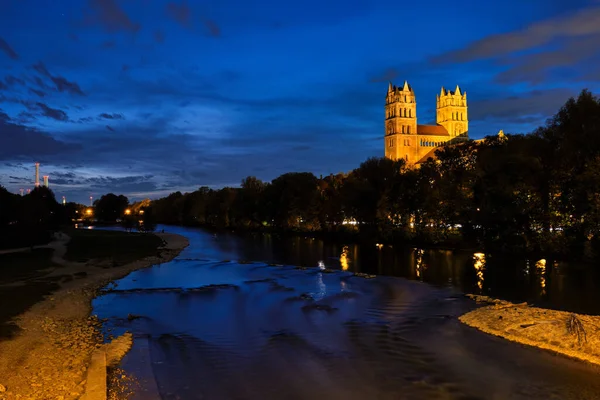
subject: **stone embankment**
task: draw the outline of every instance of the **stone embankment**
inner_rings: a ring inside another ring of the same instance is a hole
[[[112,344],[103,345],[100,332],[101,324],[94,316],[90,316],[92,299],[97,295],[98,290],[114,280],[122,277],[135,270],[166,262],[177,256],[188,244],[187,239],[179,235],[167,234],[157,234],[165,243],[157,256],[145,258],[123,266],[111,268],[102,268],[93,262],[83,263],[66,262],[63,258],[68,237],[60,236],[52,245],[55,250],[53,261],[63,266],[51,274],[79,274],[80,278],[62,283],[61,288],[20,316],[15,321],[21,330],[17,336],[9,340],[0,341],[0,400],[27,399],[49,399],[64,400],[80,398],[86,391],[89,381],[98,380],[97,376],[88,376],[92,355],[100,351],[105,353],[114,365],[131,346],[131,335],[125,335],[114,340]],[[87,397],[96,399],[100,397]]]
[[[516,304],[483,296],[469,295],[475,300],[484,306],[461,316],[460,321],[484,332],[523,344],[548,350],[591,363],[600,365],[600,316],[592,316],[532,307],[525,303]]]

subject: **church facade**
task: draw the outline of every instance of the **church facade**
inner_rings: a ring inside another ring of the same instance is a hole
[[[403,159],[410,166],[418,165],[434,155],[435,150],[445,144],[468,140],[468,113],[466,92],[461,92],[458,84],[454,92],[442,88],[440,94],[436,96],[436,125],[418,125],[417,120],[416,96],[412,88],[406,81],[402,88],[389,84],[385,105],[385,157],[396,160]]]

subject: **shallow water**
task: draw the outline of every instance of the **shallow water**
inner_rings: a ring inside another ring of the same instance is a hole
[[[106,326],[113,333],[131,330],[135,337],[134,347],[123,362],[124,369],[138,377],[142,384],[136,397],[142,399],[321,399],[595,399],[600,397],[600,369],[542,351],[525,347],[483,334],[459,323],[456,317],[475,306],[452,287],[434,286],[401,278],[379,276],[373,279],[354,276],[351,270],[321,271],[318,267],[300,268],[288,265],[270,265],[263,262],[243,263],[228,260],[240,260],[239,247],[218,245],[214,236],[201,231],[177,229],[190,238],[190,247],[172,262],[135,272],[107,288],[107,292],[94,301],[94,308],[99,317],[109,319]],[[140,315],[138,319],[128,320],[128,314]]]

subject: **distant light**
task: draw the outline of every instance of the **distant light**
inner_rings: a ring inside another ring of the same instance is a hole
[[[86,210],[86,214],[91,215],[92,214],[92,210],[93,209],[89,208]]]
[[[130,209],[126,209],[125,212],[126,215],[130,215],[131,214],[131,210]]]

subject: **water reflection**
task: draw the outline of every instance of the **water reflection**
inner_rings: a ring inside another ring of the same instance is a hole
[[[546,261],[545,259],[541,259],[536,262],[536,268],[539,278],[540,285],[541,289],[541,296],[545,296],[546,294],[546,276],[545,278],[546,270]]]
[[[486,262],[485,254],[481,253],[474,253],[473,258],[474,263],[473,265],[476,272],[477,280],[477,286],[481,294],[483,289],[484,275],[485,268]]]
[[[422,270],[424,267],[423,260],[424,250],[422,249],[414,249],[415,253],[415,271],[417,279],[422,280],[423,280],[422,275]]]
[[[348,248],[348,246],[344,246],[342,250],[342,252],[340,256],[340,261],[341,269],[345,271],[349,269]]]
[[[198,229],[166,226],[158,226],[158,230],[181,232],[194,240],[203,236],[203,245],[187,248],[181,256],[185,258],[195,258],[263,261],[269,263],[315,267],[321,259],[328,268],[371,274],[397,276],[418,280],[442,287],[453,286],[466,293],[479,293],[518,302],[528,302],[540,306],[591,314],[600,314],[600,268],[566,262],[560,262],[548,257],[543,257],[546,261],[546,273],[538,274],[535,266],[540,257],[532,260],[493,254],[484,254],[480,270],[475,267],[474,252],[412,248],[398,243],[392,248],[388,246],[378,247],[371,245],[362,246],[357,244],[333,242],[297,237],[286,237],[273,234],[242,235],[223,233],[213,237]],[[540,289],[542,274],[544,290]]]

